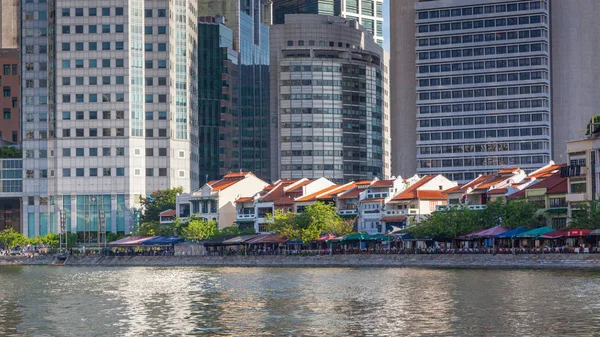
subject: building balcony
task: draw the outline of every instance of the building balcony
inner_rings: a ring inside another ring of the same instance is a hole
[[[405,209],[401,210],[386,210],[384,214],[386,215],[384,216],[398,216],[407,215],[407,210],[403,210]]]
[[[578,202],[582,202],[586,201],[586,193],[570,193],[566,195],[566,199],[565,197],[567,203]]]
[[[237,214],[236,219],[236,221],[254,221],[256,220],[256,216],[253,212],[252,214]]]
[[[343,210],[338,210],[338,215],[343,216],[356,216],[358,213],[356,209],[341,209]]]

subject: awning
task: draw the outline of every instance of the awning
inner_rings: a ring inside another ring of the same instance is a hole
[[[587,235],[594,236],[600,236],[600,229],[595,229],[597,230],[594,230]]]
[[[131,236],[133,237],[128,237],[108,243],[106,244],[109,246],[137,246],[148,240],[155,238],[157,236]]]
[[[496,235],[495,238],[503,239],[507,239],[512,238],[522,233],[527,231],[528,230],[522,227],[518,227],[518,228]]]
[[[564,236],[565,233],[564,230],[556,230],[540,236],[540,238],[545,239],[556,239]]]
[[[312,241],[314,242],[325,242],[329,240],[337,238],[336,237],[336,236],[332,234],[326,234],[328,235],[324,235],[319,238],[315,240]]]
[[[556,214],[567,213],[568,209],[569,208],[563,207],[559,207],[561,208],[550,208],[545,210],[546,213]]]
[[[549,227],[541,227],[531,230],[527,231],[518,235],[517,234],[517,238],[539,238],[539,237],[551,232],[555,231],[555,230]]]
[[[282,236],[277,234],[262,234],[258,236],[250,239],[244,242],[246,244],[280,244],[285,242],[289,240]]]
[[[577,229],[571,229],[573,230],[568,230],[566,231],[564,236],[567,237],[582,237],[587,235],[591,233],[592,231],[593,230]]]
[[[506,232],[510,230],[510,229],[500,226],[496,226],[491,228],[482,230],[465,235],[461,237],[458,238],[460,239],[464,239],[469,240],[467,239],[485,238],[489,238]]]
[[[402,222],[406,221],[407,217],[405,216],[386,216],[388,217],[383,217],[382,216],[381,221],[386,222]]]
[[[157,245],[164,246],[173,245],[182,241],[184,239],[177,237],[158,236],[151,239],[142,242],[142,245],[146,246],[147,245]]]
[[[243,244],[247,241],[256,237],[260,235],[258,234],[254,234],[252,235],[247,235],[239,236],[223,241],[222,245],[238,245]]]

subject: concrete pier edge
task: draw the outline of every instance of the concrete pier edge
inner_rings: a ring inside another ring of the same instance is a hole
[[[131,256],[115,257],[87,256],[83,257],[73,256],[67,259],[65,266],[107,266],[130,267],[135,266],[156,267],[198,266],[203,267],[279,267],[300,268],[304,267],[319,268],[421,268],[444,269],[537,269],[600,270],[600,254],[571,254],[483,255],[476,254],[468,255],[424,255],[360,255],[308,256],[232,256],[224,257],[202,256]],[[39,256],[32,258],[17,256],[1,256],[0,261],[0,266],[51,265],[55,259],[51,256]]]

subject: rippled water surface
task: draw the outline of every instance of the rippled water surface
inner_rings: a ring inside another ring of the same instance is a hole
[[[470,336],[565,335],[600,335],[600,273],[564,271],[538,271],[375,269],[162,268],[0,267],[0,336],[168,336],[191,335],[218,336],[365,336],[450,335]]]

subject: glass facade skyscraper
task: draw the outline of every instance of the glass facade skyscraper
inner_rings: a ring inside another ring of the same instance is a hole
[[[232,30],[233,49],[239,53],[239,87],[237,108],[239,132],[237,153],[232,151],[233,161],[239,161],[239,169],[246,171],[251,171],[262,179],[270,180],[270,159],[269,144],[270,138],[269,121],[270,117],[269,96],[269,26],[265,24],[266,14],[266,4],[259,0],[198,0],[198,17],[223,15],[225,19],[225,25]],[[201,147],[214,145],[200,143]]]
[[[238,111],[239,91],[239,53],[233,50],[233,32],[224,25],[224,17],[204,17],[199,19],[198,30],[198,72],[199,112],[198,116],[199,126],[199,141],[201,145],[199,149],[199,168],[201,185],[209,181],[219,179],[229,172],[239,170],[240,166],[239,155],[239,115]]]

